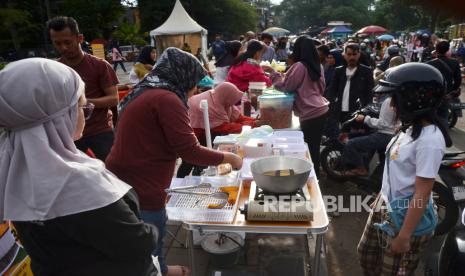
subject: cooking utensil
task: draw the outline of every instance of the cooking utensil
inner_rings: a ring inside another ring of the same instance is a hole
[[[267,192],[278,194],[282,194],[294,192],[305,185],[312,169],[312,163],[304,159],[297,158],[286,156],[273,156],[269,157],[264,157],[256,160],[251,163],[251,171],[257,186]],[[265,173],[273,171],[289,171],[293,170],[293,174],[276,176],[278,174],[270,175],[265,175]]]
[[[229,193],[225,192],[193,192],[181,190],[176,190],[169,192],[172,193],[187,194],[199,196],[206,196],[204,197],[199,199],[195,202],[194,206],[196,206],[202,201],[206,199],[214,199],[219,201],[219,203],[215,203],[214,202],[215,206],[214,208],[210,207],[210,209],[220,209],[222,208],[228,203]]]
[[[210,188],[213,186],[209,183],[201,183],[198,185],[192,185],[180,187],[168,189],[165,189],[166,194],[167,193],[170,193],[175,191],[186,190],[197,188]]]

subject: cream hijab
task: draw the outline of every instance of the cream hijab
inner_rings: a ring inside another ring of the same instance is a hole
[[[79,98],[84,91],[84,84],[78,74],[70,68],[58,62],[40,58],[32,58],[11,63],[0,72],[0,127],[7,129],[0,137],[0,220],[27,221],[42,221],[104,207],[120,199],[131,188],[106,169],[101,161],[93,159],[76,149],[72,138],[76,125]]]

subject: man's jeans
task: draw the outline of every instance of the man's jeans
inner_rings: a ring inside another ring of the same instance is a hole
[[[386,134],[382,133],[374,133],[369,135],[350,139],[344,148],[343,157],[345,165],[349,167],[362,167],[369,168],[369,164],[375,152],[379,151],[384,152],[393,135]]]
[[[157,248],[151,253],[155,256],[158,256],[158,260],[160,265],[162,274],[165,274],[168,270],[163,253],[163,239],[166,233],[166,225],[167,217],[165,208],[157,211],[153,211],[141,210],[140,213],[141,219],[146,223],[154,225],[158,228],[159,234],[157,244]]]

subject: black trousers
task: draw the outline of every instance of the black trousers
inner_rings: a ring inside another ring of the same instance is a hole
[[[78,149],[85,152],[90,148],[96,157],[104,162],[110,151],[114,141],[114,135],[113,131],[101,133],[96,135],[83,137],[77,141],[75,141],[75,144]]]
[[[117,69],[117,65],[120,64],[124,72],[127,72],[125,67],[123,61],[113,61],[113,68],[116,73]]]
[[[178,178],[183,178],[191,174],[192,169],[194,169],[194,170],[192,174],[194,176],[200,176],[202,172],[206,167],[194,165],[182,160],[182,162],[178,169],[176,176]]]
[[[320,168],[320,146],[325,124],[327,119],[327,112],[325,114],[315,118],[306,120],[300,122],[301,129],[304,135],[304,141],[308,144],[311,157],[316,175],[319,176]]]

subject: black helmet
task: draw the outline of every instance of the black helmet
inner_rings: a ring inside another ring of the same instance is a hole
[[[424,114],[438,107],[445,93],[445,85],[444,80],[440,71],[430,65],[422,63],[407,63],[388,69],[385,73],[385,80],[380,80],[379,84],[375,89],[375,93],[387,93],[391,92],[394,101],[398,110],[400,119],[404,121],[411,120],[417,116]]]
[[[389,46],[387,50],[389,56],[391,57],[395,55],[398,55],[400,50],[399,51],[399,47],[395,45],[391,45],[393,46]]]

